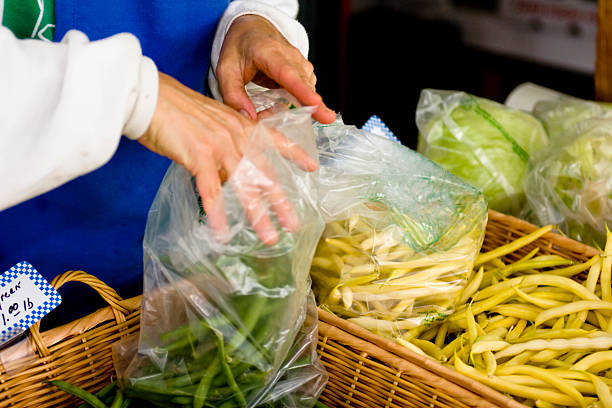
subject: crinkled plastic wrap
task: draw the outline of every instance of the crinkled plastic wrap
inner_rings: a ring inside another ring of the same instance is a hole
[[[443,320],[451,313],[473,267],[474,260],[481,246],[487,217],[487,205],[482,193],[423,156],[395,142],[338,122],[332,126],[317,126],[320,165],[319,174],[319,200],[326,226],[312,262],[311,273],[314,291],[320,306],[361,326],[405,345],[415,331],[424,330],[435,321]]]
[[[192,176],[181,166],[172,164],[162,183],[149,213],[144,240],[144,288],[140,335],[136,355],[129,355],[129,347],[116,347],[115,358],[121,383],[128,396],[143,398],[161,406],[226,407],[311,407],[323,388],[328,377],[316,355],[317,315],[310,286],[309,265],[324,224],[317,209],[312,176],[281,156],[270,141],[268,127],[278,129],[314,157],[316,153],[309,108],[302,108],[278,114],[260,122],[251,138],[237,169],[221,190],[230,232],[220,238],[208,226]],[[279,242],[272,246],[263,245],[254,231],[241,205],[253,205],[237,196],[237,191],[249,191],[266,202],[268,211],[284,199],[271,187],[274,182],[280,186],[299,221],[299,227],[293,233],[278,228]]]
[[[490,208],[509,214],[518,215],[525,205],[523,186],[523,178],[530,154],[548,145],[548,137],[545,130],[539,121],[529,113],[513,109],[483,98],[479,98],[463,92],[424,89],[421,94],[416,113],[416,120],[419,131],[418,151],[483,192]]]
[[[572,98],[567,98],[553,102],[537,103],[533,110],[550,131],[553,142],[550,147],[533,157],[525,178],[525,191],[528,203],[528,211],[524,217],[540,225],[555,224],[570,237],[590,245],[604,245],[606,240],[605,225],[612,226],[612,113],[595,103]]]

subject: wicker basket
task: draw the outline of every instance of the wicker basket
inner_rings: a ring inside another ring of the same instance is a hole
[[[414,353],[407,349],[326,312],[320,310],[318,352],[331,377],[320,399],[331,407],[361,407],[365,408],[384,407],[525,407],[519,403],[432,360]],[[74,405],[77,400],[45,383],[51,379],[63,379],[93,392],[103,387],[113,374],[112,344],[122,337],[139,331],[140,297],[122,300],[116,292],[97,279],[83,272],[72,271],[61,275],[51,283],[56,289],[69,281],[79,281],[90,285],[109,303],[108,307],[66,325],[40,333],[38,324],[30,329],[29,344],[16,345],[12,347],[32,347],[36,357],[23,361],[24,369],[16,373],[0,371],[0,407],[62,407]],[[536,226],[490,210],[483,250],[489,250],[534,231]],[[556,234],[548,233],[522,250],[523,254],[538,245],[544,253],[560,254],[571,259],[584,261],[598,253],[595,249]]]

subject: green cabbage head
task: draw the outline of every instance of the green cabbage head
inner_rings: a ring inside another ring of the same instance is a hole
[[[483,192],[491,208],[508,214],[519,215],[525,204],[523,180],[530,154],[548,145],[548,136],[540,121],[529,113],[510,108],[490,100],[473,96],[464,92],[424,89],[421,93],[416,114],[416,122],[419,130],[418,151]]]
[[[538,102],[533,110],[551,130],[552,142],[550,146],[533,157],[529,166],[524,185],[530,212],[529,219],[541,225],[548,224],[555,224],[570,237],[591,245],[605,246],[606,238],[606,224],[612,228],[612,112],[602,108],[592,102],[573,99],[567,99],[554,102]]]

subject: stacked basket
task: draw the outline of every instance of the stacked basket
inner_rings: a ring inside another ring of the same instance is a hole
[[[484,385],[462,375],[451,369],[326,312],[319,311],[319,356],[331,376],[320,400],[332,407],[524,407],[517,402]],[[0,372],[0,407],[61,407],[74,405],[76,400],[46,383],[53,379],[63,379],[91,391],[96,391],[109,382],[113,373],[112,344],[120,338],[136,333],[139,329],[140,297],[122,300],[116,292],[97,279],[83,272],[69,271],[55,279],[51,284],[57,288],[70,281],[80,281],[92,287],[109,303],[108,307],[66,325],[40,333],[38,324],[30,329],[30,343],[13,347],[32,347],[36,354],[17,363],[24,367],[19,371]],[[515,253],[508,255],[509,259],[519,257],[537,246],[542,253],[561,255],[571,260],[584,261],[597,254],[597,250],[557,234],[549,233]],[[490,210],[483,250],[488,251],[534,231],[536,226]]]

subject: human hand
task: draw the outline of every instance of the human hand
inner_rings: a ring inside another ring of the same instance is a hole
[[[168,75],[160,73],[158,100],[154,116],[145,134],[137,140],[147,148],[159,154],[166,156],[182,165],[195,177],[198,190],[212,230],[221,236],[228,231],[220,185],[234,173],[243,155],[246,142],[256,125],[255,121],[241,115],[233,109],[190,89]],[[260,180],[254,180],[250,177],[241,177],[245,180],[232,180],[234,189],[258,237],[266,244],[271,245],[277,242],[278,234],[266,209],[265,200],[282,227],[293,232],[298,226],[298,221],[289,201],[277,183],[273,171],[261,154],[256,156],[252,163],[257,169]],[[300,146],[290,141],[279,132],[270,129],[270,136],[276,148],[286,158],[294,162],[304,171],[315,171],[318,166],[317,161],[309,156]]]
[[[256,110],[243,87],[251,81],[267,88],[275,88],[282,87],[294,96],[304,105],[317,107],[317,111],[313,114],[313,118],[324,124],[332,123],[336,118],[336,114],[324,104],[322,97],[315,91],[316,79],[312,64],[304,58],[297,48],[293,47],[275,27],[264,18],[256,15],[243,15],[234,21],[226,34],[220,54],[216,72],[220,90],[224,103],[239,111],[245,112],[254,120],[257,116]]]

